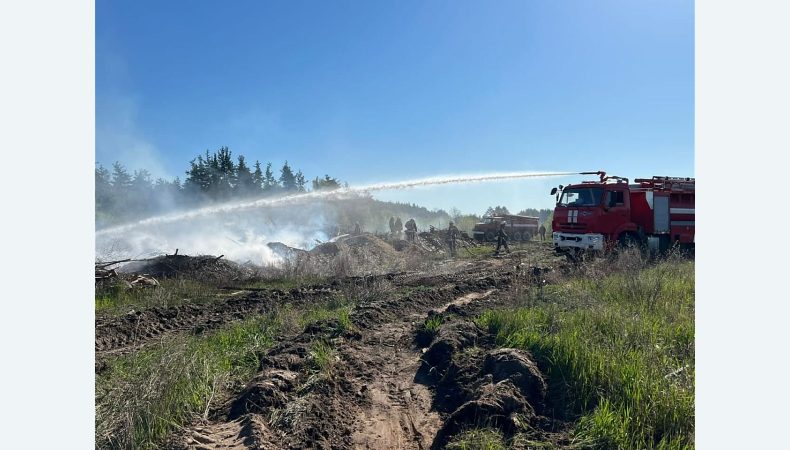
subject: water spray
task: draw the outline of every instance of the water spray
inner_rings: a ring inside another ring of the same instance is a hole
[[[224,213],[237,212],[261,208],[291,204],[296,204],[305,200],[342,198],[354,195],[386,190],[400,190],[428,186],[452,184],[462,184],[530,178],[540,178],[566,176],[579,174],[579,172],[510,172],[473,175],[462,175],[433,177],[386,183],[380,183],[351,187],[347,187],[330,190],[321,190],[289,195],[275,198],[266,198],[250,201],[234,202],[195,209],[189,211],[153,217],[131,223],[103,229],[96,232],[97,236],[118,234],[142,227],[170,223]]]

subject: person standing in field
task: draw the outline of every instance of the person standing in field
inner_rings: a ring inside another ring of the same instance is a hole
[[[542,242],[543,241],[545,240],[545,234],[546,230],[545,225],[541,224],[540,228],[539,229],[539,234]]]
[[[395,225],[395,221],[394,217],[391,216],[389,220],[389,226],[390,232],[391,234],[395,234],[396,230]]]
[[[406,223],[405,225],[407,237],[407,240],[411,242],[415,242],[415,239],[417,231],[416,223],[413,218],[410,218]]]
[[[452,221],[449,222],[447,238],[451,256],[456,256],[456,251],[457,239],[460,232],[459,231]]]
[[[497,246],[493,256],[498,256],[501,247],[505,247],[504,248],[509,254],[510,252],[507,242],[508,237],[505,231],[506,222],[502,221],[497,233]]]
[[[403,229],[403,225],[400,217],[397,217],[395,221],[395,231],[398,236],[399,236]]]

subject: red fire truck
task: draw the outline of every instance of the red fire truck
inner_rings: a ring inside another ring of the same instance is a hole
[[[599,179],[552,189],[551,194],[556,196],[557,201],[552,222],[554,248],[559,252],[573,252],[581,250],[608,250],[618,245],[641,245],[653,251],[664,251],[674,245],[690,248],[694,247],[695,203],[695,178],[687,178],[656,176],[645,179],[635,179],[632,185],[627,178],[606,175],[603,171],[581,173],[599,175]]]

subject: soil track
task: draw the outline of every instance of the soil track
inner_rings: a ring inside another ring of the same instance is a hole
[[[328,375],[318,375],[306,369],[312,343],[325,338],[315,334],[318,327],[309,327],[302,334],[275,347],[263,356],[259,375],[231,404],[222,406],[212,414],[213,420],[196,424],[174,438],[170,444],[172,448],[207,449],[234,448],[346,448],[369,449],[380,448],[419,449],[440,448],[449,436],[448,420],[453,420],[452,411],[437,404],[437,378],[425,361],[425,350],[414,342],[426,317],[441,314],[463,317],[508,302],[509,297],[501,295],[519,274],[512,259],[490,261],[443,275],[399,276],[389,279],[400,287],[420,288],[358,304],[351,315],[354,331],[331,340],[336,352],[336,362]]]
[[[472,270],[469,263],[459,262],[450,262],[431,274],[405,272],[365,277],[349,277],[325,284],[284,291],[275,289],[255,291],[210,303],[190,304],[168,307],[155,307],[130,312],[121,316],[97,317],[95,321],[95,351],[97,362],[111,355],[120,355],[136,350],[150,342],[171,334],[188,331],[198,333],[218,327],[230,322],[241,320],[253,314],[267,313],[282,305],[302,306],[337,295],[344,286],[369,284],[381,280],[389,281],[396,287],[426,287],[449,283],[468,278]],[[479,273],[489,273],[502,265],[502,261],[494,261],[473,270]]]
[[[261,357],[259,371],[245,388],[211,410],[207,417],[179,430],[167,443],[168,448],[180,449],[305,448],[383,448],[416,449],[442,448],[464,419],[467,409],[498,402],[485,387],[477,367],[483,363],[480,354],[468,363],[468,384],[437,376],[443,369],[425,361],[434,346],[430,340],[419,342],[425,319],[439,315],[461,321],[486,309],[506,305],[511,297],[505,294],[514,282],[529,283],[531,279],[523,263],[524,254],[517,252],[507,257],[448,261],[427,273],[411,272],[365,277],[348,277],[329,284],[289,291],[257,291],[207,304],[193,304],[137,311],[118,317],[96,318],[96,347],[97,373],[105,358],[133,351],[169,335],[189,332],[196,333],[262,313],[270,312],[285,304],[304,307],[342,293],[347,286],[369,286],[383,280],[389,289],[359,302],[350,314],[354,329],[338,332],[337,322],[312,324],[296,336],[285,336]],[[313,364],[315,348],[320,342],[333,348],[331,369],[318,371]],[[528,261],[547,262],[532,255]],[[458,387],[467,384],[475,388],[468,391]]]
[[[95,320],[95,350],[97,363],[110,355],[124,354],[137,349],[149,342],[170,334],[186,331],[199,332],[217,327],[232,321],[242,320],[252,314],[268,312],[279,306],[286,304],[300,305],[336,295],[338,291],[335,286],[325,285],[285,292],[278,290],[251,292],[241,297],[231,298],[208,304],[188,304],[170,307],[157,307],[131,312],[119,317],[100,317]]]

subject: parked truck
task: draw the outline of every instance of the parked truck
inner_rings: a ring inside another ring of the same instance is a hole
[[[577,253],[581,251],[607,251],[619,246],[635,245],[656,252],[662,252],[675,245],[693,250],[695,221],[695,178],[656,176],[649,178],[637,178],[631,185],[627,178],[606,175],[603,171],[581,173],[598,175],[600,179],[552,189],[551,195],[555,195],[556,203],[552,223],[552,237],[555,251],[565,253]]]
[[[539,218],[530,216],[518,215],[496,215],[484,217],[482,222],[477,223],[473,228],[473,236],[476,241],[483,242],[492,242],[496,241],[496,234],[502,221],[506,223],[506,232],[510,241],[517,242],[524,241],[528,241],[536,235],[539,225]]]

